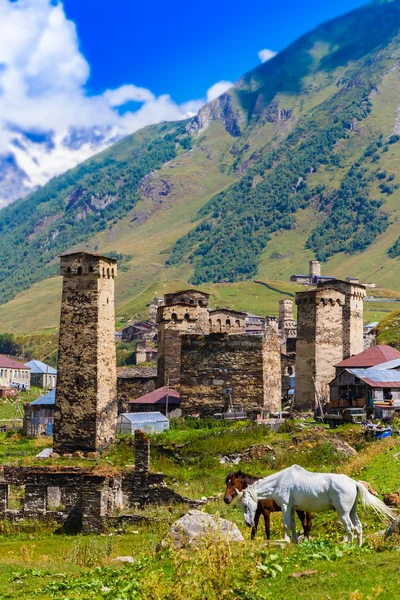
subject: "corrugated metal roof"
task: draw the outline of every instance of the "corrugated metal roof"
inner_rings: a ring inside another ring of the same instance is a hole
[[[123,416],[128,420],[133,423],[162,422],[168,421],[170,420],[159,412],[147,412],[145,413],[122,413],[119,418]]]
[[[52,390],[46,394],[36,399],[35,401],[31,402],[31,405],[55,405],[55,394],[56,390],[54,389]]]
[[[395,359],[400,358],[400,352],[394,348],[386,345],[378,345],[376,346],[372,346],[366,350],[335,365],[335,367],[352,368],[366,368],[375,366]]]
[[[57,370],[52,367],[38,360],[32,360],[24,364],[31,369],[31,374],[46,374],[53,375],[57,374]]]
[[[166,403],[167,389],[167,385],[157,389],[136,399],[130,401],[130,403],[139,404],[145,404]],[[180,404],[180,394],[170,387],[168,391],[168,399],[170,403],[176,404]]]
[[[374,368],[376,369],[383,370],[395,369],[398,367],[400,367],[400,358],[398,358],[375,366]]]
[[[31,370],[28,368],[30,367],[25,366],[25,365],[7,357],[3,355],[0,355],[0,368],[19,369]]]
[[[381,370],[374,367],[367,369],[347,369],[347,371],[351,373],[363,381],[369,386],[381,388],[385,387],[388,388],[400,388],[400,372],[393,370]]]

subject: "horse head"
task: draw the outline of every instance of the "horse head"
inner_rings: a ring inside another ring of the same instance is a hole
[[[229,505],[238,494],[244,490],[246,486],[244,480],[243,474],[239,470],[238,472],[234,472],[227,475],[226,480],[226,489],[224,497],[224,502]]]

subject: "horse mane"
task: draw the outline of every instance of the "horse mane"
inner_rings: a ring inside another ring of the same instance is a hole
[[[227,486],[233,476],[234,477],[240,478],[244,480],[245,487],[247,487],[247,485],[251,485],[255,482],[261,479],[261,477],[255,477],[251,475],[245,473],[240,470],[238,471],[229,473],[226,477],[226,478],[225,482]]]

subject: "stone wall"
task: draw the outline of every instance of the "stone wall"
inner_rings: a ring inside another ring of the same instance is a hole
[[[254,417],[264,409],[271,410],[279,410],[281,395],[280,370],[280,348],[276,335],[270,330],[269,336],[241,334],[182,335],[180,393],[182,414],[187,415],[199,413],[203,416],[210,416],[227,408],[227,397],[222,391],[227,388],[232,388],[232,400],[236,410],[243,408],[250,417]]]
[[[52,520],[66,525],[73,520],[84,533],[103,531],[107,523],[112,524],[125,520],[137,522],[144,519],[141,515],[116,515],[136,505],[155,504],[186,503],[195,507],[200,503],[182,496],[166,486],[164,475],[160,473],[154,474],[150,472],[150,442],[143,432],[137,431],[135,435],[135,468],[117,471],[103,467],[86,468],[69,466],[35,466],[31,467],[7,466],[0,468],[0,519],[15,519]],[[13,511],[9,506],[10,485],[25,489],[21,508]]]
[[[86,451],[97,451],[105,448],[115,439],[117,412],[116,355],[114,335],[115,325],[114,292],[114,279],[117,273],[115,260],[81,252],[62,256],[60,270],[63,277],[58,363],[58,374],[56,394],[56,407],[54,417],[54,450],[59,453],[71,452],[78,449]]]

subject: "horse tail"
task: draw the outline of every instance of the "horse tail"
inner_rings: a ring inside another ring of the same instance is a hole
[[[379,516],[383,517],[387,517],[393,520],[395,516],[392,510],[387,506],[379,499],[370,493],[365,486],[361,482],[357,481],[356,483],[358,495],[364,508],[372,508]]]

